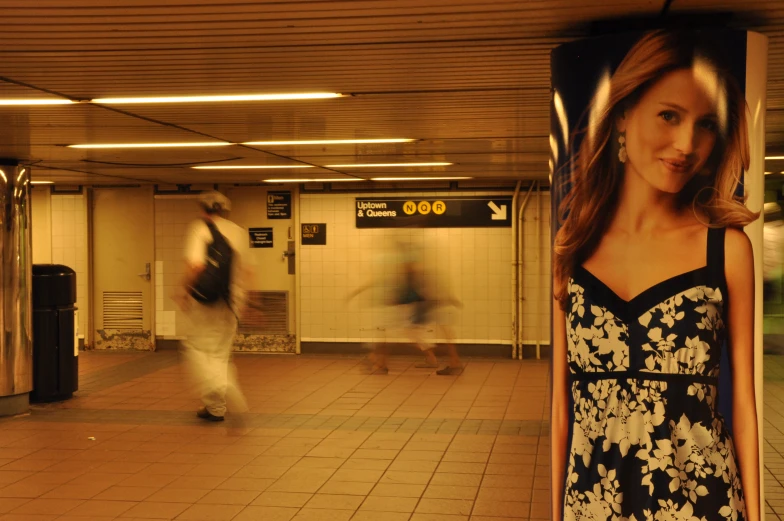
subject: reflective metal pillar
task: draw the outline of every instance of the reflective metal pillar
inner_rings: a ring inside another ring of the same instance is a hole
[[[28,411],[29,407],[28,393],[32,390],[32,324],[31,301],[32,267],[31,244],[30,170],[8,160],[0,160],[0,278],[2,282],[0,286],[0,417]]]

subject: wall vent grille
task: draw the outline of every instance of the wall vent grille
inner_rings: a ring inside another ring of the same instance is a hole
[[[103,329],[128,330],[143,330],[143,305],[142,292],[110,292],[108,291],[103,293]]]
[[[238,332],[242,334],[277,335],[288,335],[288,291],[248,291],[247,296],[248,303],[240,319]]]

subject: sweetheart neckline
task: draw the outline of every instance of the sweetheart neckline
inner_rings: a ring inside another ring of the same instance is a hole
[[[605,290],[621,303],[625,305],[632,305],[639,300],[643,300],[645,296],[650,294],[658,290],[663,286],[677,282],[683,279],[691,278],[702,272],[707,272],[708,268],[707,265],[678,274],[656,283],[640,292],[629,300],[625,299],[620,296],[607,284],[582,265],[579,265],[577,270],[582,272]],[[675,295],[690,288],[684,288],[684,289],[673,293],[670,297]]]

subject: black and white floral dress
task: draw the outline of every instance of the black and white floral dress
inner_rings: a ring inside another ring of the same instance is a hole
[[[616,521],[673,520],[694,521],[745,520],[745,508],[733,442],[716,407],[720,354],[727,332],[725,321],[727,290],[724,275],[724,229],[709,229],[707,266],[682,274],[655,285],[626,302],[583,267],[578,268],[569,281],[570,306],[566,310],[568,360],[574,409],[565,479],[564,516],[565,521],[610,520]]]

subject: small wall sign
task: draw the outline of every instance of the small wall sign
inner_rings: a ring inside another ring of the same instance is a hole
[[[326,223],[303,223],[301,226],[301,245],[326,245],[326,241],[327,237],[326,232]]]
[[[292,199],[290,191],[269,191],[267,194],[267,219],[291,219],[291,205]]]
[[[273,228],[270,227],[266,228],[249,228],[250,248],[273,248]]]

